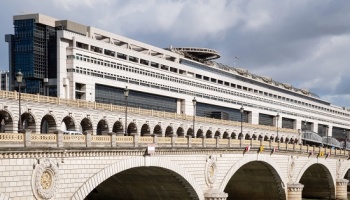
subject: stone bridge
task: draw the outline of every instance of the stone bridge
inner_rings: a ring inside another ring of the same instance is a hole
[[[348,151],[300,144],[300,131],[278,128],[280,138],[277,139],[276,127],[272,127],[243,123],[221,120],[199,117],[195,117],[195,130],[193,131],[193,116],[134,108],[128,108],[128,117],[124,118],[125,108],[120,106],[26,94],[21,95],[22,105],[19,109],[17,92],[0,91],[0,115],[1,127],[0,140],[0,199],[155,199],[289,199],[314,198],[347,199],[347,180],[350,164]],[[85,132],[83,135],[64,135],[62,129]],[[17,130],[20,117],[25,130]]]
[[[310,198],[347,199],[347,173],[350,168],[349,151],[337,150],[298,144],[277,143],[273,141],[213,138],[190,138],[146,136],[142,137],[135,135],[131,136],[101,135],[92,135],[86,131],[84,135],[64,135],[61,131],[54,134],[32,134],[30,129],[24,133],[0,134],[0,199],[141,199],[273,199],[293,199]]]

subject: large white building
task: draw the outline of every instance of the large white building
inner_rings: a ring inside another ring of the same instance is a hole
[[[55,68],[46,67],[49,75],[41,77],[44,94],[57,94],[59,98],[78,99],[123,105],[125,101],[123,93],[126,86],[130,91],[128,102],[130,106],[180,113],[218,118],[272,126],[290,129],[315,132],[322,136],[331,136],[344,141],[350,127],[350,113],[349,109],[332,105],[306,90],[293,87],[289,84],[275,81],[268,77],[264,77],[250,73],[246,70],[229,66],[215,62],[214,59],[220,57],[219,53],[214,50],[203,48],[160,48],[92,27],[65,20],[59,20],[39,14],[26,15],[14,16],[14,21],[32,20],[35,25],[54,27],[56,31],[55,55],[57,60]],[[12,65],[12,71],[19,70],[20,66]],[[196,106],[193,105],[194,96],[197,102]],[[52,76],[52,70],[58,70]]]

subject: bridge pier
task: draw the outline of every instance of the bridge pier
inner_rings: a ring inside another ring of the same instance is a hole
[[[304,187],[305,186],[299,183],[288,183],[287,186],[287,191],[288,191],[287,195],[287,199],[290,200],[301,200],[302,198],[302,191]]]
[[[205,200],[226,200],[228,196],[228,194],[227,193],[218,191],[218,190],[211,189],[209,190],[204,194]]]
[[[336,199],[343,200],[347,200],[347,185],[349,181],[350,180],[344,179],[336,179]]]

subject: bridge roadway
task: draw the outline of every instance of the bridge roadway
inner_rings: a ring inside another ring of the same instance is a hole
[[[259,126],[247,123],[243,123],[243,133],[239,133],[240,123],[236,122],[196,117],[196,129],[193,135],[192,116],[132,108],[128,108],[127,136],[124,136],[124,107],[76,100],[70,100],[27,94],[22,95],[21,117],[25,127],[25,133],[18,133],[17,126],[18,116],[18,94],[13,92],[0,91],[0,117],[2,132],[0,136],[0,199],[137,199],[141,197],[145,199],[285,199],[317,198],[347,199],[347,176],[350,164],[348,151],[301,145],[299,131],[279,128],[280,143],[276,142],[276,127]],[[63,124],[69,130],[83,130],[85,135],[65,135],[59,130]]]

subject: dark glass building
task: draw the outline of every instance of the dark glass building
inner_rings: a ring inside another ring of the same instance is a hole
[[[56,51],[57,47],[56,42],[56,30],[54,21],[49,25],[50,20],[39,20],[39,14],[35,15],[23,16],[18,17],[14,16],[14,34],[11,40],[7,40],[12,47],[10,53],[10,57],[12,61],[10,68],[11,68],[11,79],[15,80],[15,75],[17,71],[21,71],[23,73],[24,77],[23,91],[27,93],[40,94],[56,96],[54,85],[49,87],[48,83],[49,79],[53,79],[57,78],[57,57]],[[15,89],[15,82],[16,81],[11,81],[11,89]]]

